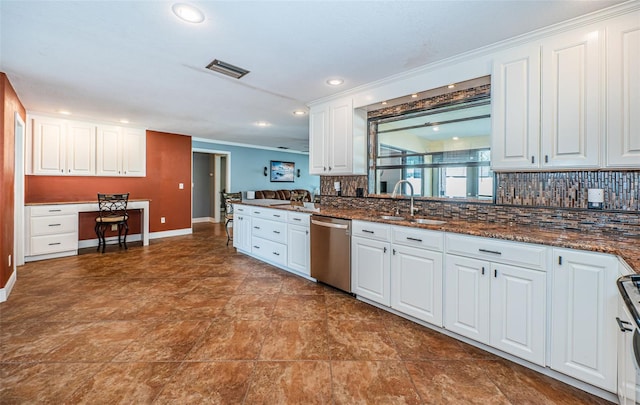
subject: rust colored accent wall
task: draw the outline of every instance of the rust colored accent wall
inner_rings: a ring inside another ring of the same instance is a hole
[[[9,267],[8,256],[14,252],[14,198],[15,156],[15,113],[18,112],[22,118],[26,118],[25,110],[10,82],[5,74],[0,71],[0,93],[2,100],[0,104],[0,127],[2,131],[2,140],[0,144],[0,258],[0,288],[4,288],[13,271],[13,264]]]
[[[148,130],[146,134],[146,177],[134,177],[68,176],[25,176],[25,203],[88,201],[97,200],[97,193],[111,193],[130,192],[130,199],[150,199],[150,233],[191,228],[191,137],[182,135],[159,132]],[[80,232],[84,236],[93,233],[93,224],[88,231],[86,222]],[[165,225],[160,222],[161,216],[166,218]],[[184,183],[184,189],[179,189],[179,183]]]

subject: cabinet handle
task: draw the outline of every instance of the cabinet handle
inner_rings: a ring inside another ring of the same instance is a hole
[[[60,212],[63,210],[59,209],[49,209],[48,212]]]
[[[548,155],[545,155],[545,163],[549,163],[549,160]]]
[[[294,221],[301,221],[301,219],[299,218],[293,218]]]
[[[497,269],[494,269],[494,278],[497,278]]]
[[[535,158],[532,154],[531,159],[531,164],[535,164]]]
[[[325,167],[323,167],[323,171],[327,171],[327,168]]]
[[[280,234],[280,231],[273,231],[273,233],[278,234]]]
[[[254,244],[253,248],[257,249],[261,249],[260,248],[259,246],[255,246]]]
[[[363,229],[362,232],[372,234],[376,233],[374,231],[370,231],[370,230]]]
[[[333,170],[332,169],[329,165],[329,171]]]
[[[392,251],[393,255],[396,255],[396,251],[394,248]]]
[[[501,252],[497,251],[490,250],[484,249],[479,249],[478,248],[479,252],[485,253],[489,253],[492,254],[501,255]]]
[[[58,242],[53,242],[55,243],[51,243],[47,244],[50,246],[59,245],[62,243]]]
[[[279,256],[280,254],[276,252],[272,252],[274,255]]]
[[[485,273],[485,267],[483,266],[481,270],[481,274],[484,275]]]
[[[307,229],[306,232],[307,236],[309,233],[309,231]]]
[[[558,256],[558,264],[561,265],[562,265],[562,256]]]
[[[254,229],[258,229],[259,231],[260,227],[256,226],[254,226]]]
[[[422,242],[422,239],[414,238],[410,237],[406,237],[407,241],[408,240],[419,242]]]
[[[61,224],[49,224],[48,226],[50,227],[61,226]]]
[[[280,218],[282,216],[277,214],[276,214],[272,215],[277,218]]]
[[[624,332],[629,332],[634,330],[632,329],[628,328],[624,325],[630,325],[630,323],[629,322],[623,321],[618,317],[616,317],[616,320],[621,331]]]
[[[387,248],[385,246],[383,249],[383,253],[386,253],[387,252]]]

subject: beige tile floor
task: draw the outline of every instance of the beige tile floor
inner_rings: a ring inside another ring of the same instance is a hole
[[[50,403],[123,404],[459,404],[601,404],[605,401],[517,365],[366,304],[333,289],[315,284],[238,253],[227,245],[223,227],[207,224],[195,226],[193,235],[157,240],[147,247],[132,246],[127,252],[110,245],[104,255],[90,251],[74,257],[30,263],[19,269],[17,284],[8,301],[0,305],[0,404]]]

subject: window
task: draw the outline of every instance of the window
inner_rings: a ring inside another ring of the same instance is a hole
[[[416,110],[393,114],[369,114],[370,151],[369,162],[369,187],[372,194],[390,194],[398,180],[407,180],[412,184],[415,196],[454,198],[492,199],[494,192],[494,175],[490,168],[491,153],[490,148],[491,125],[490,120],[490,95],[488,90],[475,97],[465,97]],[[403,183],[401,192],[407,196],[411,188]],[[470,90],[458,92],[470,95]],[[395,107],[394,112],[403,109]]]

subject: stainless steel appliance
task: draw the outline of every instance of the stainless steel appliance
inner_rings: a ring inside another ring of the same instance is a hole
[[[620,329],[619,341],[620,349],[622,352],[618,359],[618,396],[622,405],[627,405],[640,404],[640,274],[624,276],[618,279],[617,283],[623,303],[620,308],[619,316],[616,320]]]
[[[351,272],[350,268],[351,264],[351,221],[341,219],[312,215],[311,218],[311,276],[319,281],[347,292],[351,292]]]

